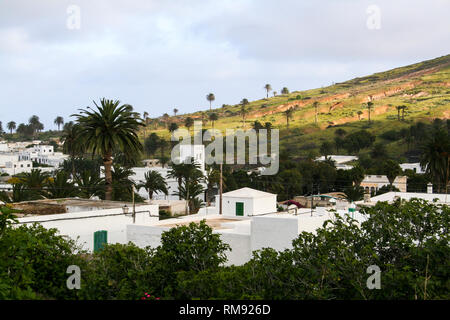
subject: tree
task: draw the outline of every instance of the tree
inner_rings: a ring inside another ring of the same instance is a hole
[[[294,109],[295,108],[291,107],[287,109],[283,112],[286,118],[287,128],[288,130],[289,128],[289,120],[293,118]]]
[[[187,117],[184,122],[185,126],[188,130],[193,126],[194,122],[193,118],[189,117]]]
[[[315,123],[317,126],[318,120],[318,109],[319,103],[318,101],[314,101],[313,104],[313,106],[315,110]]]
[[[243,128],[245,128],[245,120],[247,113],[248,115],[248,109],[244,106],[246,105],[241,105],[240,112],[240,113],[242,117],[243,124]]]
[[[374,103],[372,101],[368,101],[370,102],[367,102],[366,106],[368,110],[368,119],[370,125],[371,122],[371,111],[373,108]]]
[[[266,84],[264,87],[264,88],[266,91],[267,95],[266,95],[268,99],[269,92],[272,91],[272,88],[270,84]]]
[[[351,169],[350,170],[350,176],[355,186],[359,187],[365,176],[365,170],[358,164]]]
[[[210,93],[207,95],[206,96],[207,101],[210,103],[210,112],[212,109],[212,102],[215,101],[215,95],[212,93]]]
[[[167,197],[168,193],[168,190],[166,181],[164,179],[159,172],[153,170],[148,172],[144,175],[145,179],[142,183],[138,185],[138,188],[143,188],[148,192],[150,201],[151,200],[153,200],[153,194],[157,192],[161,192],[165,194]]]
[[[397,162],[394,161],[389,159],[384,162],[383,166],[383,170],[387,177],[390,184],[390,188],[392,192],[392,187],[393,183],[398,175],[402,173],[402,170]]]
[[[243,105],[248,105],[249,103],[248,99],[245,98],[241,100],[240,104]]]
[[[139,126],[144,126],[138,114],[132,111],[132,107],[126,104],[120,105],[120,100],[109,100],[102,98],[99,105],[94,101],[97,110],[89,109],[81,109],[79,114],[74,114],[80,126],[79,140],[93,153],[101,155],[105,169],[105,200],[112,200],[113,186],[112,188],[113,180],[112,171],[113,161],[112,157],[114,152],[120,152],[136,154],[140,153],[143,149],[142,145],[139,140],[137,133]]]
[[[357,112],[359,122],[361,119],[361,115],[364,113],[360,110],[358,111]]]
[[[46,189],[48,197],[52,199],[66,198],[73,197],[77,196],[79,193],[73,182],[70,182],[68,174],[65,171],[61,170],[56,173],[54,177],[49,178]]]
[[[387,151],[386,147],[384,143],[375,143],[373,147],[371,153],[372,158],[377,159],[382,159],[387,157]]]
[[[347,132],[345,132],[347,131],[341,128],[339,128],[334,132],[336,136],[341,137],[341,138],[346,135]]]
[[[104,179],[100,178],[99,174],[93,172],[89,170],[85,170],[80,174],[75,175],[75,183],[79,191],[78,195],[82,198],[89,199],[95,196],[100,196],[102,193],[102,189],[104,186]]]
[[[7,123],[7,129],[10,130],[10,134],[12,134],[12,131],[16,129],[16,122],[12,121],[11,121]]]
[[[64,124],[64,120],[63,117],[59,116],[57,116],[54,121],[54,124],[56,124],[58,128],[58,131],[60,131],[60,126]]]
[[[176,108],[173,109],[174,116],[176,116],[179,110]]]
[[[146,153],[151,156],[155,156],[154,155],[159,147],[161,139],[155,132],[151,133],[149,137],[148,136],[144,143],[144,148]]]
[[[283,87],[283,89],[281,91],[282,94],[289,94],[289,89],[287,87]]]
[[[81,155],[85,152],[83,143],[79,140],[80,132],[80,126],[70,121],[64,125],[63,130],[62,136],[63,146],[63,153],[68,154],[72,163],[72,177],[75,178],[75,170],[74,161],[76,157]]]
[[[216,168],[212,166],[208,166],[206,170],[205,178],[206,184],[206,191],[205,195],[207,204],[207,206],[211,206],[212,192],[213,188],[219,184],[220,182],[220,171]]]
[[[426,173],[430,175],[435,183],[439,184],[441,192],[445,190],[449,179],[449,161],[450,141],[448,132],[442,128],[436,128],[430,138],[423,143],[420,148],[421,153],[420,164],[422,168],[426,170]]]
[[[400,121],[400,111],[401,111],[403,106],[396,106],[396,107],[398,114],[398,121]]]
[[[31,129],[32,133],[33,136],[36,137],[36,134],[40,131],[44,129],[44,128],[43,124],[38,120],[40,120],[38,116],[34,115],[29,119],[29,125]]]
[[[168,129],[170,133],[172,133],[178,129],[179,128],[177,123],[172,122],[172,124],[171,122]]]
[[[325,141],[324,141],[321,146],[320,149],[321,154],[327,159],[328,155],[330,155],[333,151],[333,144],[331,142]]]
[[[214,125],[215,121],[219,120],[218,119],[218,117],[217,113],[212,113],[210,114],[209,115],[209,120],[210,120],[212,124],[212,128],[214,129]]]

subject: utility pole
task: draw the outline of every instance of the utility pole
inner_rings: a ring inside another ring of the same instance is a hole
[[[133,225],[135,222],[136,215],[135,206],[135,198],[134,194],[135,192],[135,188],[133,184],[132,189],[132,196],[133,212]]]
[[[311,218],[313,215],[313,207],[314,195],[313,186],[314,186],[312,182],[311,187]]]
[[[223,186],[222,182],[223,178],[223,166],[224,165],[220,164],[220,192],[219,190],[220,194],[219,209],[219,215],[222,215],[222,200]]]

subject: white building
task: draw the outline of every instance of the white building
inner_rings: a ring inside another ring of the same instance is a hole
[[[222,196],[222,204],[223,216],[251,216],[272,213],[277,212],[276,200],[277,196],[276,194],[269,193],[249,188],[243,188],[225,193]],[[216,211],[219,208],[220,196],[216,194]]]
[[[156,247],[161,244],[161,236],[163,232],[177,226],[186,225],[192,222],[199,222],[204,219],[209,226],[213,229],[213,233],[219,234],[223,242],[229,244],[232,250],[226,252],[227,258],[227,265],[241,265],[247,262],[251,259],[253,251],[265,248],[272,248],[279,251],[292,248],[292,241],[297,238],[300,233],[304,231],[314,233],[316,229],[322,227],[324,222],[330,219],[334,219],[334,213],[329,212],[324,208],[323,212],[311,214],[310,209],[299,209],[299,214],[295,215],[287,213],[277,213],[259,216],[247,217],[235,217],[213,214],[207,215],[204,210],[197,215],[187,216],[180,219],[170,219],[164,220],[151,224],[141,224],[127,225],[127,240],[132,242],[141,248],[147,246]],[[363,221],[365,217],[356,212],[353,217],[358,221]],[[342,215],[349,214],[346,210],[337,213]]]
[[[32,162],[28,160],[21,160],[19,155],[15,153],[6,153],[0,152],[0,172],[5,173],[9,175],[13,175],[25,172],[31,172],[32,168]]]
[[[378,190],[384,186],[389,186],[390,184],[387,176],[383,175],[365,175],[364,179],[361,183],[360,186],[364,188],[366,192],[376,193]],[[393,182],[393,186],[397,188],[402,192],[407,192],[407,176],[397,176]]]
[[[404,170],[411,170],[418,174],[425,174],[426,167],[425,169],[424,167],[424,171],[420,165],[420,163],[402,163],[404,164],[400,164],[401,169]]]
[[[116,202],[111,202],[77,199],[66,199],[66,213],[43,215],[38,215],[19,218],[19,225],[37,222],[47,229],[56,228],[61,235],[66,236],[74,240],[83,245],[83,249],[90,251],[94,250],[94,232],[103,230],[107,231],[107,242],[112,244],[116,243],[127,244],[126,226],[133,223],[131,204],[126,204],[129,207],[128,214],[124,214],[123,209],[124,203]],[[158,214],[158,205],[148,205],[136,204],[136,211],[135,224],[151,224],[159,221]]]
[[[57,168],[61,166],[65,160],[67,160],[69,156],[64,154],[60,152],[54,152],[53,146],[49,145],[35,145],[34,147],[25,149],[20,152],[20,160],[29,160],[37,163],[51,166]]]

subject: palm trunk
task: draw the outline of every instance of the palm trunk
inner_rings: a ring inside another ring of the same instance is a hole
[[[111,152],[109,152],[104,155],[103,160],[105,171],[105,200],[112,200],[112,157]]]

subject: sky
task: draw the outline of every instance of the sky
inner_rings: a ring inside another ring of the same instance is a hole
[[[133,105],[137,112],[147,111],[153,118],[177,108],[181,114],[210,108],[205,96],[212,91],[216,97],[213,107],[237,103],[244,98],[253,100],[265,97],[264,84],[269,83],[279,93],[284,86],[293,91],[315,88],[445,55],[450,53],[450,0],[392,0],[388,1],[340,0],[135,0],[0,0],[0,120],[5,128],[7,121],[26,122],[32,114],[38,115],[47,129],[55,129],[53,122],[56,116],[63,116],[66,121],[70,121],[70,115],[104,97]]]

